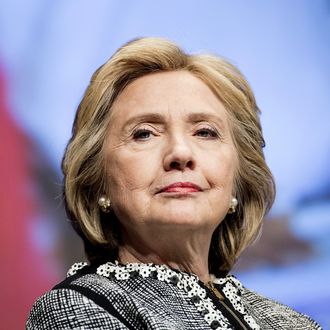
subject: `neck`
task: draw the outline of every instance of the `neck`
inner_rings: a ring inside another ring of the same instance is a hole
[[[203,238],[187,239],[187,237],[183,240],[181,234],[178,240],[173,239],[173,234],[170,236],[166,235],[166,239],[163,240],[160,236],[155,236],[156,240],[150,238],[146,240],[142,239],[138,236],[134,235],[132,240],[129,236],[125,235],[124,243],[119,248],[119,261],[124,264],[131,263],[144,263],[163,264],[175,269],[197,275],[201,281],[206,282],[210,281],[210,276],[208,266],[208,256],[210,243],[210,239]],[[171,241],[167,238],[171,237]]]

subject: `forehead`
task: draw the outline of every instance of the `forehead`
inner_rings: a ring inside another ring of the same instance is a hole
[[[111,122],[119,125],[124,123],[139,115],[148,113],[157,114],[168,117],[191,116],[193,114],[202,114],[217,117],[222,121],[227,121],[227,114],[226,110],[221,102],[204,82],[190,73],[185,71],[175,71],[173,72],[163,72],[150,74],[137,79],[127,86],[118,96],[114,102],[111,111]]]

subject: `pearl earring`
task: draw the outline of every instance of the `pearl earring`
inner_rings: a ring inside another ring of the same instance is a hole
[[[99,205],[101,210],[105,213],[109,213],[110,212],[110,208],[111,204],[110,199],[103,195],[103,196],[100,197],[98,201],[98,205]]]
[[[232,214],[236,212],[236,208],[238,204],[238,200],[234,197],[235,198],[232,198],[229,210],[228,211],[229,214]]]

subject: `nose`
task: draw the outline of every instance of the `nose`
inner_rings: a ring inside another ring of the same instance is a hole
[[[164,156],[164,169],[167,171],[174,170],[178,170],[183,171],[186,169],[191,169],[191,170],[195,168],[196,164],[191,147],[184,137],[172,137],[169,142]]]

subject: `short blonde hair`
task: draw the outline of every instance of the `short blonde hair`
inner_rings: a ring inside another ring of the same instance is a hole
[[[142,38],[131,41],[123,46],[103,65],[95,72],[78,108],[73,126],[72,136],[67,146],[62,163],[62,168],[64,175],[64,195],[67,212],[73,226],[84,241],[87,256],[91,263],[116,258],[121,240],[119,222],[114,213],[104,214],[99,210],[98,198],[112,188],[107,186],[105,170],[106,166],[103,154],[103,146],[107,133],[112,104],[116,98],[126,86],[136,79],[150,73],[182,70],[187,71],[203,81],[208,86],[224,105],[230,119],[233,139],[237,151],[239,164],[235,180],[235,189],[238,205],[236,212],[225,217],[213,234],[209,256],[209,271],[221,276],[230,270],[241,253],[259,234],[263,218],[273,203],[275,194],[275,187],[272,175],[265,161],[263,151],[264,142],[259,117],[259,110],[250,87],[238,69],[222,58],[211,55],[188,55],[172,42],[159,38]]]

